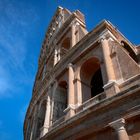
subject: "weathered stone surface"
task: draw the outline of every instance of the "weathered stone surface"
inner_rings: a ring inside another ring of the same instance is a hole
[[[140,71],[139,60],[140,52],[138,48],[136,49],[131,43],[127,41],[125,37],[117,31],[111,23],[107,21],[103,21],[94,29],[88,33],[86,29],[84,17],[80,11],[76,11],[72,13],[68,10],[59,6],[56,12],[46,34],[45,40],[41,50],[39,61],[39,65],[33,90],[33,95],[25,118],[24,127],[24,139],[27,140],[129,140],[136,140],[140,139]]]

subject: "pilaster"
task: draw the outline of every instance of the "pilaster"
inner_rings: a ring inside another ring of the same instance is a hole
[[[56,48],[55,47],[54,56],[54,65],[56,65],[58,61],[57,58],[57,53],[58,53]]]
[[[129,139],[128,135],[124,126],[125,126],[125,121],[122,117],[121,119],[119,119],[113,122],[109,123],[110,127],[112,127],[115,131],[117,136],[117,140],[129,140]]]
[[[51,108],[50,101],[51,87],[49,87],[48,90],[47,100],[46,109],[45,118],[43,127],[41,128],[41,132],[40,137],[43,137],[48,131],[50,124],[50,112]]]
[[[76,41],[75,38],[75,22],[73,21],[71,25],[71,47],[73,47],[74,46]]]
[[[73,65],[70,63],[68,66],[68,106],[65,110],[65,111],[67,115],[66,114],[66,119],[74,115],[75,113],[75,100],[74,89],[74,85],[73,80],[74,82],[74,76]]]
[[[50,127],[53,123],[53,116],[54,102],[54,98],[57,86],[57,81],[54,81],[52,85],[52,94],[51,92],[52,96],[51,94],[50,105]]]
[[[76,102],[76,106],[80,106],[82,103],[82,97],[81,84],[81,80],[80,79],[75,77],[74,82],[75,90]]]
[[[107,94],[106,96],[108,97],[112,96],[120,91],[118,86],[116,82],[114,70],[112,62],[110,55],[109,43],[108,38],[107,40],[105,36],[104,36],[102,37],[101,37],[100,41],[102,49],[104,62],[105,63],[105,67],[107,76],[107,82],[104,86],[104,89]]]
[[[111,59],[110,54],[108,40],[104,37],[102,37],[101,40],[100,39],[102,49],[104,60],[105,65],[107,74],[108,82],[109,83],[115,80],[115,76],[113,68]]]

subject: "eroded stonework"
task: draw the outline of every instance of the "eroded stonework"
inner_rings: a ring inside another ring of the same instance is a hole
[[[42,47],[39,59],[38,70],[33,89],[33,95],[26,114],[24,125],[24,139],[27,140],[140,140],[140,46],[135,46],[129,41],[108,21],[104,20],[99,24],[90,32],[86,31],[85,19],[83,14],[79,10],[72,12],[59,6],[49,25]]]

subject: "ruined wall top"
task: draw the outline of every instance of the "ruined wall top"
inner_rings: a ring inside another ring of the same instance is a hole
[[[69,18],[73,16],[74,17],[78,19],[81,23],[85,24],[85,19],[83,14],[78,10],[77,10],[73,12],[72,12],[65,8],[63,8],[59,6],[56,11],[47,29],[47,32],[46,32],[44,41],[42,45],[40,56],[39,61],[41,60],[44,55],[45,53],[46,55],[46,50],[51,43],[54,42],[54,39],[60,29],[67,20],[71,20],[72,23],[72,18]]]

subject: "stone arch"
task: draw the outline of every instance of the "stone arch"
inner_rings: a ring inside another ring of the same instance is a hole
[[[128,53],[133,60],[137,63],[138,63],[138,59],[136,55],[135,51],[129,44],[124,41],[121,41],[122,46]]]
[[[66,81],[60,81],[58,84],[58,85],[55,92],[54,102],[53,115],[53,122],[54,122],[60,118],[65,115],[64,111],[67,107],[67,101],[68,103],[67,98],[68,100],[67,95],[68,97],[67,93],[68,95],[67,90],[68,86]]]
[[[103,86],[103,81],[102,77],[100,61],[99,59],[95,57],[92,57],[88,59],[81,65],[80,74],[81,85],[82,97],[82,102],[84,102],[95,96],[104,91]]]
[[[67,37],[62,41],[61,46],[61,52],[60,53],[61,57],[65,55],[70,48],[71,44],[70,46],[70,39],[71,38]]]
[[[43,103],[44,104],[46,101],[47,103],[47,96],[43,96],[43,98],[40,98],[38,102],[37,101],[38,107],[38,112],[41,108]]]
[[[76,64],[76,74],[75,75],[77,79],[80,79],[81,75],[80,77],[81,72],[81,68],[86,61],[92,58],[93,58],[93,55],[95,59],[97,59],[101,64],[103,62],[103,58],[102,55],[98,54],[94,54],[92,53],[87,57],[85,54],[85,58],[81,59],[80,62],[80,64],[79,62],[77,66]]]
[[[69,48],[70,50],[70,38],[68,37],[64,39],[62,43],[62,47],[68,50]]]

